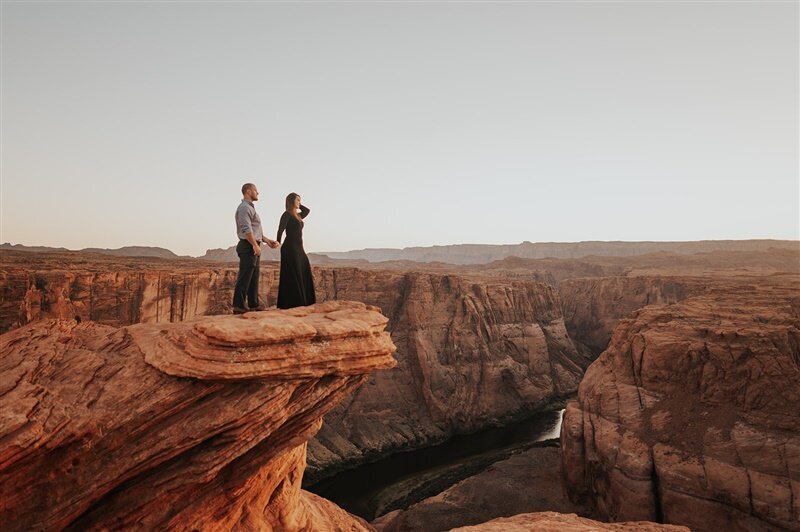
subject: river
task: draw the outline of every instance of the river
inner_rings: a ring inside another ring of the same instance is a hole
[[[423,499],[436,494],[465,478],[481,471],[492,463],[506,458],[515,452],[539,445],[556,444],[552,441],[559,436],[563,409],[544,412],[507,426],[487,429],[471,434],[454,437],[438,445],[412,451],[401,452],[379,461],[364,465],[320,481],[304,488],[334,502],[344,509],[369,521],[394,509],[405,508]]]

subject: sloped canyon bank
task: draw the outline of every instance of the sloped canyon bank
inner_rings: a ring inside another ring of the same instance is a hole
[[[615,357],[613,348],[632,318],[660,308],[675,318],[645,323],[637,335],[654,329],[680,337],[693,329],[679,311],[685,304],[713,323],[738,299],[742,315],[751,300],[740,296],[770,286],[770,296],[752,300],[774,312],[753,311],[761,317],[751,324],[736,321],[730,329],[749,328],[792,339],[798,329],[795,300],[800,294],[798,252],[776,249],[764,252],[719,252],[677,256],[662,253],[637,257],[594,257],[579,259],[506,259],[495,264],[474,266],[429,265],[385,264],[360,268],[328,266],[314,269],[320,300],[354,299],[378,306],[389,319],[387,328],[396,347],[397,367],[375,373],[327,414],[321,430],[308,444],[309,478],[320,478],[356,464],[407,449],[429,445],[458,434],[513,421],[566,398],[576,390],[586,368],[590,368],[576,404],[570,404],[565,421],[561,455],[571,498],[605,519],[663,520],[707,529],[703,523],[688,523],[694,516],[669,510],[668,496],[653,497],[655,510],[646,517],[626,515],[625,490],[657,492],[666,485],[672,498],[687,494],[686,484],[661,480],[682,475],[718,490],[707,480],[683,472],[683,459],[646,461],[646,446],[668,445],[685,452],[665,434],[683,429],[690,441],[704,433],[706,417],[718,424],[721,413],[705,404],[705,395],[689,396],[699,410],[691,432],[674,415],[661,433],[649,426],[639,435],[636,423],[669,409],[665,397],[671,395],[649,382],[636,384],[643,395],[662,402],[658,411],[642,400],[638,421],[628,426],[614,410],[615,389],[586,388],[592,374]],[[17,253],[3,253],[2,262],[0,325],[14,335],[24,323],[50,317],[80,318],[119,327],[140,322],[153,326],[227,312],[236,266],[182,261],[167,261],[44,255],[33,262]],[[743,512],[750,521],[731,519],[725,522],[791,529],[797,522],[795,448],[789,436],[797,434],[796,396],[784,392],[795,382],[799,364],[788,339],[776,349],[775,362],[768,366],[751,333],[740,344],[759,354],[752,362],[730,369],[722,356],[710,367],[707,381],[737,390],[736,378],[759,382],[766,388],[779,367],[788,381],[774,390],[785,403],[780,419],[789,418],[789,425],[754,425],[776,449],[767,460],[781,459],[766,467],[743,466],[747,472],[781,477],[773,484],[789,489],[791,503],[761,495],[740,499],[753,505],[731,505],[732,495],[719,495],[721,512]],[[674,348],[664,351],[666,370],[676,382],[693,382],[684,360],[695,355]],[[642,469],[625,470],[631,455],[662,470],[655,482],[627,485],[616,472],[644,481]],[[277,276],[275,266],[264,265],[261,297],[273,303]],[[599,381],[620,379],[619,390],[629,384],[621,369],[613,369]],[[778,521],[765,509],[778,500],[783,504]],[[735,401],[726,416],[742,425]],[[620,450],[636,438],[636,453]],[[709,498],[705,491],[689,491],[695,499]],[[729,358],[731,364],[743,363],[749,355]],[[667,334],[646,345],[652,351]],[[631,433],[623,441],[610,433]],[[613,424],[598,432],[603,419]],[[601,406],[593,407],[596,397],[603,397]],[[742,466],[726,455],[729,465]],[[741,475],[730,482],[738,487]],[[506,516],[482,514],[487,519]],[[726,441],[725,424],[720,441]],[[623,397],[615,400],[630,407]]]

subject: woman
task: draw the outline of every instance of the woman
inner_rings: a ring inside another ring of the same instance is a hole
[[[281,244],[281,263],[277,307],[283,309],[311,305],[316,302],[313,279],[309,261],[303,247],[302,232],[304,224],[303,219],[311,212],[308,208],[302,205],[300,195],[291,192],[286,198],[286,209],[280,219],[276,241],[281,242],[283,232],[286,231],[286,241]]]

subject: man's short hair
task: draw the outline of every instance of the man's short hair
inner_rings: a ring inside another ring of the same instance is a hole
[[[245,195],[248,190],[251,189],[255,188],[255,185],[252,183],[245,183],[242,187],[242,195]]]

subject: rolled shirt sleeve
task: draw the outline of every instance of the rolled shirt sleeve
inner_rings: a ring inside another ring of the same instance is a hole
[[[237,209],[235,215],[237,231],[237,235],[239,239],[246,239],[248,233],[252,233],[255,240],[259,242],[263,240],[263,235],[261,221],[253,205],[243,200]]]

